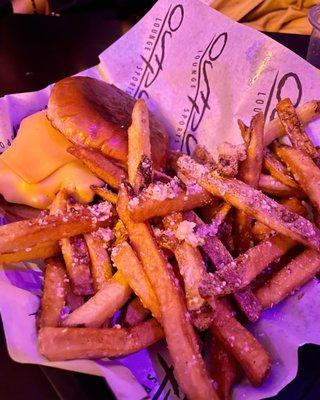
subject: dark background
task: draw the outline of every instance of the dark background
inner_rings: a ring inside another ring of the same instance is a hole
[[[98,56],[102,51],[123,34],[124,30],[142,17],[155,2],[150,0],[130,1],[126,0],[92,1],[88,0],[76,1],[51,1],[50,5],[51,11],[61,16],[21,15],[11,15],[9,6],[3,7],[4,1],[0,0],[0,96],[10,93],[38,90],[57,80],[98,64]],[[65,400],[77,400],[114,398],[103,379],[96,377],[33,365],[17,364],[9,358],[2,329],[0,329],[0,399]],[[299,371],[296,379],[276,396],[273,400],[313,400],[320,399],[320,347],[315,345],[306,345],[299,349]],[[268,35],[294,51],[302,57],[306,56],[309,37],[304,36],[277,34]]]

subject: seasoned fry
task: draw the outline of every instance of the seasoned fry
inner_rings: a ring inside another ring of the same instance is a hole
[[[210,298],[209,302],[213,309],[214,313],[214,319],[212,324],[210,327],[210,332],[219,339],[228,352],[238,361],[246,375],[252,384],[256,386],[260,385],[268,374],[271,366],[270,357],[260,344],[251,334],[248,330],[239,323],[225,301],[212,298]]]
[[[109,190],[105,187],[101,187],[93,185],[92,184],[91,188],[95,194],[96,194],[102,198],[104,200],[110,202],[110,203],[115,205],[117,201],[117,194]]]
[[[232,208],[230,204],[223,202],[221,205],[220,200],[216,199],[213,199],[211,204],[205,206],[200,208],[198,211],[200,216],[203,220],[204,222],[209,223],[214,219],[215,220],[220,220],[222,224],[225,219]]]
[[[69,238],[64,238],[60,240],[60,244],[65,263],[68,276],[70,281],[70,285],[75,295],[86,295],[93,294],[92,280],[90,270],[90,260],[88,251],[83,235],[79,235]],[[50,215],[59,215],[68,211],[72,207],[76,206],[76,203],[73,197],[73,191],[70,189],[62,189],[56,196],[50,207]]]
[[[207,329],[211,322],[211,308],[205,304],[205,300],[200,296],[198,288],[206,271],[206,268],[200,252],[197,247],[199,239],[197,235],[193,231],[194,226],[196,226],[196,222],[184,219],[182,213],[174,213],[164,218],[163,223],[164,227],[175,236],[173,238],[168,236],[168,242],[173,241],[171,248],[177,262],[179,271],[183,279],[186,298],[187,308],[190,313],[193,324],[200,330]],[[201,219],[197,217],[195,213],[190,211],[191,216],[195,220],[199,219],[204,226]]]
[[[209,400],[218,399],[217,395],[211,385],[198,345],[197,338],[189,321],[184,299],[180,288],[176,282],[171,265],[166,260],[158,247],[150,226],[146,223],[135,223],[131,220],[128,210],[129,197],[126,186],[124,184],[120,187],[117,208],[120,217],[128,229],[130,240],[141,261],[159,302],[161,315],[161,322],[165,332],[166,339],[174,366],[176,375],[182,390],[189,399]]]
[[[117,189],[119,187],[120,183],[126,176],[125,171],[116,164],[104,156],[100,151],[85,147],[76,146],[72,146],[67,149],[69,153],[78,158],[89,168],[92,173],[109,185],[113,188]]]
[[[270,308],[288,296],[291,295],[294,290],[301,287],[315,276],[320,270],[320,260],[319,253],[311,249],[305,250],[282,269],[276,273],[261,287],[255,293],[261,304],[264,309]]]
[[[66,301],[68,282],[64,265],[58,258],[51,258],[46,260],[45,264],[43,293],[40,305],[40,311],[37,318],[37,324],[39,328],[46,327],[55,327],[59,326],[61,313]]]
[[[78,206],[70,209],[68,212],[56,216],[48,215],[29,220],[15,222],[0,227],[0,253],[7,253],[21,250],[32,247],[41,243],[52,241],[56,241],[62,238],[74,236],[80,233],[87,233],[102,227],[107,227],[112,223],[114,216],[111,204],[105,202],[91,206]]]
[[[205,164],[209,165],[213,168],[216,167],[216,163],[212,156],[204,146],[197,145],[195,148],[195,149],[192,154],[192,158],[197,162],[201,164]]]
[[[296,110],[298,117],[303,124],[305,124],[319,117],[320,115],[320,108],[319,101],[314,100],[305,103],[298,107]],[[264,146],[268,145],[277,138],[285,134],[285,130],[279,119],[275,118],[267,124],[266,124],[264,136],[265,136],[264,141]]]
[[[217,175],[210,174],[207,168],[194,162],[189,156],[183,156],[177,161],[182,172],[196,180],[205,189],[209,191],[213,194],[223,198],[235,207],[246,212],[269,227],[289,237],[317,250],[320,250],[320,231],[314,224],[302,217],[290,211],[286,208],[257,190],[250,187],[237,179],[224,179]]]
[[[67,291],[66,301],[66,305],[70,311],[71,312],[78,308],[85,302],[84,297],[84,296],[74,294],[72,289],[70,283],[69,283]]]
[[[264,151],[264,160],[263,164],[264,166],[276,180],[282,183],[287,186],[288,186],[297,190],[299,190],[299,187],[297,183],[289,172],[279,159],[276,158],[276,157],[269,149],[265,148]]]
[[[92,279],[90,269],[91,264],[87,246],[84,238],[81,234],[70,238],[64,239],[60,241],[61,248],[65,263],[68,275],[73,292],[78,295],[88,295],[93,294]]]
[[[150,138],[149,119],[148,110],[145,101],[142,99],[138,99],[135,103],[132,113],[132,123],[128,130],[128,176],[129,182],[132,186],[135,192],[138,193],[141,187],[148,185],[152,180],[152,174],[151,151]]]
[[[246,145],[247,143],[248,145],[250,138],[250,128],[247,126],[245,124],[242,120],[238,119],[238,124],[242,138]]]
[[[7,221],[8,222],[13,222],[21,220],[29,219],[38,217],[41,211],[37,209],[27,206],[19,204],[16,204],[8,203],[4,200],[0,199],[0,211]]]
[[[199,292],[198,287],[201,281],[206,270],[200,251],[195,247],[191,246],[188,242],[183,241],[174,249],[174,254],[178,264],[180,272],[184,280],[185,291],[186,295],[187,307],[189,311],[199,310],[205,301],[200,295]]]
[[[130,301],[126,308],[123,318],[123,323],[124,327],[132,327],[137,325],[142,322],[147,318],[150,313],[150,311],[144,307],[141,301],[138,297],[135,297],[134,299]]]
[[[218,394],[222,399],[227,400],[231,400],[231,393],[232,387],[237,377],[238,367],[237,369],[237,364],[233,356],[228,352],[225,349],[221,342],[216,338],[211,335],[208,349],[210,356],[210,361],[208,366],[210,369],[210,374],[217,389]]]
[[[93,282],[93,285],[95,292],[99,291],[103,286],[113,275],[111,261],[108,253],[105,247],[108,242],[104,240],[103,235],[103,229],[101,234],[99,235],[101,228],[97,231],[89,234],[84,235],[85,240],[88,250],[91,262],[90,266],[91,268],[91,274]]]
[[[132,291],[127,282],[120,273],[117,272],[96,294],[80,307],[75,310],[65,318],[62,324],[64,326],[75,326],[100,327],[106,319],[110,317],[127,302],[131,295]]]
[[[262,112],[255,115],[252,119],[249,134],[250,134],[249,141],[247,145],[247,157],[240,165],[239,173],[238,178],[247,184],[257,189],[262,165],[263,157],[263,144],[264,122],[264,116]]]
[[[233,261],[233,259],[230,253],[219,239],[219,238],[212,234],[208,234],[203,236],[203,244],[200,245],[204,251],[208,256],[217,269],[223,268],[226,265]],[[200,230],[207,227],[198,215],[192,211],[190,211],[185,214],[186,219],[195,223]],[[220,219],[217,214],[217,220],[213,220],[211,224],[209,229],[211,233],[217,231],[220,225]],[[217,222],[217,225],[214,223]]]
[[[219,239],[219,238],[211,234],[209,235],[205,235],[204,242],[201,246],[203,250],[207,255],[215,266],[217,270],[223,269],[225,267],[229,264],[233,262],[233,258],[230,253],[224,245]],[[261,307],[259,303],[252,292],[249,288],[246,288],[242,291],[234,294],[235,301],[240,309],[247,318],[251,321],[256,321],[259,319],[261,311]],[[191,211],[186,214],[187,219],[195,222],[200,229],[205,226],[203,222],[194,212]]]
[[[253,247],[223,268],[212,274],[207,274],[199,287],[200,292],[202,296],[213,296],[211,295],[221,296],[239,291],[240,289],[245,287],[273,261],[280,257],[296,244],[296,242],[289,238],[278,234],[261,242],[257,245]]]
[[[204,236],[204,240],[206,239],[205,236],[211,236],[216,235],[222,223],[223,223],[231,208],[230,204],[224,203],[221,207],[217,209],[215,215],[211,220],[209,224],[205,224],[201,218],[193,211],[185,211],[184,216],[188,221],[193,222],[197,225],[198,229],[200,232],[201,236]]]
[[[150,310],[153,316],[159,321],[161,320],[161,315],[158,301],[150,282],[140,262],[128,242],[125,241],[113,248],[112,255],[112,260],[117,268],[133,290],[140,299],[144,307]]]
[[[128,239],[128,233],[126,228],[121,220],[119,219],[115,225],[114,228],[115,240],[114,244],[115,246],[122,243],[124,241]]]
[[[26,249],[10,253],[6,253],[0,254],[0,264],[5,264],[31,260],[48,258],[57,255],[61,252],[60,246],[59,246],[58,242],[46,242],[39,245],[36,245],[30,248],[26,248]]]
[[[299,150],[308,155],[313,159],[319,159],[319,154],[306,133],[303,129],[302,124],[299,119],[295,109],[290,99],[287,98],[282,100],[277,104],[276,108],[280,121],[289,137],[293,147]]]
[[[291,197],[287,199],[280,200],[281,205],[282,204],[289,209],[289,210],[298,214],[305,217],[307,216],[308,212],[306,208],[302,203],[301,201],[294,197]],[[252,231],[256,239],[261,240],[262,240],[274,232],[267,226],[258,221],[256,221],[252,229]]]
[[[178,266],[181,275],[183,279],[186,298],[187,308],[190,314],[193,325],[200,330],[204,330],[208,328],[212,321],[211,311],[211,307],[207,305],[204,299],[200,295],[198,287],[201,281],[206,270],[200,251],[185,241],[177,243],[174,247],[173,250]]]
[[[254,188],[258,187],[259,180],[262,166],[263,156],[263,145],[264,123],[264,116],[262,112],[255,115],[252,119],[249,132],[247,146],[247,157],[240,165],[238,176],[240,180]],[[251,246],[252,240],[252,234],[251,230],[253,219],[243,211],[237,210],[235,214],[235,230],[237,238],[236,239],[238,253],[241,253],[245,251]]]
[[[238,174],[239,164],[240,161],[244,161],[246,157],[245,147],[240,145],[234,145],[227,142],[223,142],[218,147],[218,163],[216,169],[219,174],[225,177],[234,177]]]
[[[124,356],[138,351],[149,346],[163,338],[163,331],[156,319],[152,319],[128,329],[123,328],[119,329],[115,328],[53,328],[47,327],[40,329],[38,336],[38,342],[40,353],[51,361],[59,361],[71,359],[93,358],[116,357]]]
[[[263,192],[270,195],[280,197],[286,197],[293,196],[301,198],[301,197],[305,197],[305,195],[301,189],[295,189],[291,187],[285,185],[270,175],[261,174],[260,176],[259,183],[259,189]]]
[[[310,199],[312,203],[316,208],[319,213],[320,209],[320,170],[314,162],[308,155],[301,151],[287,146],[279,146],[276,151],[279,156],[288,166],[303,189]]]
[[[239,309],[247,318],[251,322],[255,322],[259,320],[262,311],[262,307],[259,301],[252,290],[251,286],[248,286],[243,289],[238,291],[239,292],[234,293],[234,298]]]
[[[206,238],[205,243],[202,247],[204,251],[210,259],[214,266],[218,269],[222,268],[230,263],[233,259],[230,253],[225,246],[220,240],[219,238],[215,236],[211,236],[211,237]]]
[[[137,196],[129,200],[129,207],[130,215],[133,220],[137,222],[141,222],[157,216],[165,216],[173,212],[190,210],[194,208],[203,206],[210,203],[214,197],[197,185],[191,185],[184,189],[178,179],[173,178],[169,183],[165,184],[160,182],[150,185]]]

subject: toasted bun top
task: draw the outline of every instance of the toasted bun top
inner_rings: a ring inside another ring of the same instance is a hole
[[[135,100],[115,86],[99,80],[87,77],[70,77],[57,82],[52,89],[48,104],[47,115],[53,126],[75,144],[84,145],[101,150],[105,154],[126,164],[127,158],[127,130],[131,123],[131,115]],[[156,169],[160,169],[165,165],[168,151],[168,136],[166,131],[150,112],[150,135],[152,158]]]

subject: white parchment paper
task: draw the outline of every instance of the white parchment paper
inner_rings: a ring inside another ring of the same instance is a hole
[[[220,141],[241,142],[236,119],[241,118],[247,123],[256,112],[264,111],[268,120],[274,118],[274,106],[281,98],[290,97],[296,106],[308,100],[320,97],[320,72],[292,52],[260,33],[230,20],[197,0],[160,0],[138,24],[100,56],[100,65],[80,74],[107,80],[113,83],[134,97],[146,99],[150,108],[166,126],[170,134],[172,147],[190,153],[197,142],[203,144],[213,152]],[[39,355],[36,343],[35,319],[43,277],[41,268],[31,263],[21,263],[0,269],[0,309],[10,356],[18,362],[43,364],[71,370],[104,376],[119,399],[142,399],[148,396],[153,399],[180,399],[184,397],[176,384],[170,360],[164,343],[160,343],[147,350],[118,360],[76,361],[50,363]],[[258,400],[274,395],[295,377],[297,370],[297,348],[304,343],[320,343],[320,288],[316,281],[312,281],[291,297],[273,309],[265,312],[259,322],[249,327],[270,353],[273,360],[272,374],[260,388],[254,388],[245,380],[234,389],[234,399]],[[10,144],[22,118],[46,106],[50,87],[37,92],[10,95],[0,99],[0,153]],[[320,143],[319,122],[313,122],[308,129],[316,143]]]

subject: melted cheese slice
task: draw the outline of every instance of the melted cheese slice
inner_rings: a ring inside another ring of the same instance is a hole
[[[53,128],[42,111],[24,119],[21,123],[17,136],[10,148],[0,156],[0,192],[8,202],[23,204],[42,209],[46,208],[50,205],[56,194],[62,187],[72,187],[76,191],[79,201],[90,202],[93,198],[94,194],[90,188],[91,185],[103,185],[102,181],[94,176],[83,164],[65,150],[72,144]]]
[[[24,180],[29,183],[35,183],[39,182],[47,177],[63,165],[76,159],[65,150],[73,144],[52,126],[46,115],[46,111],[43,110],[25,118],[21,122],[17,135],[13,143],[1,156],[2,161],[8,165],[12,170]]]

